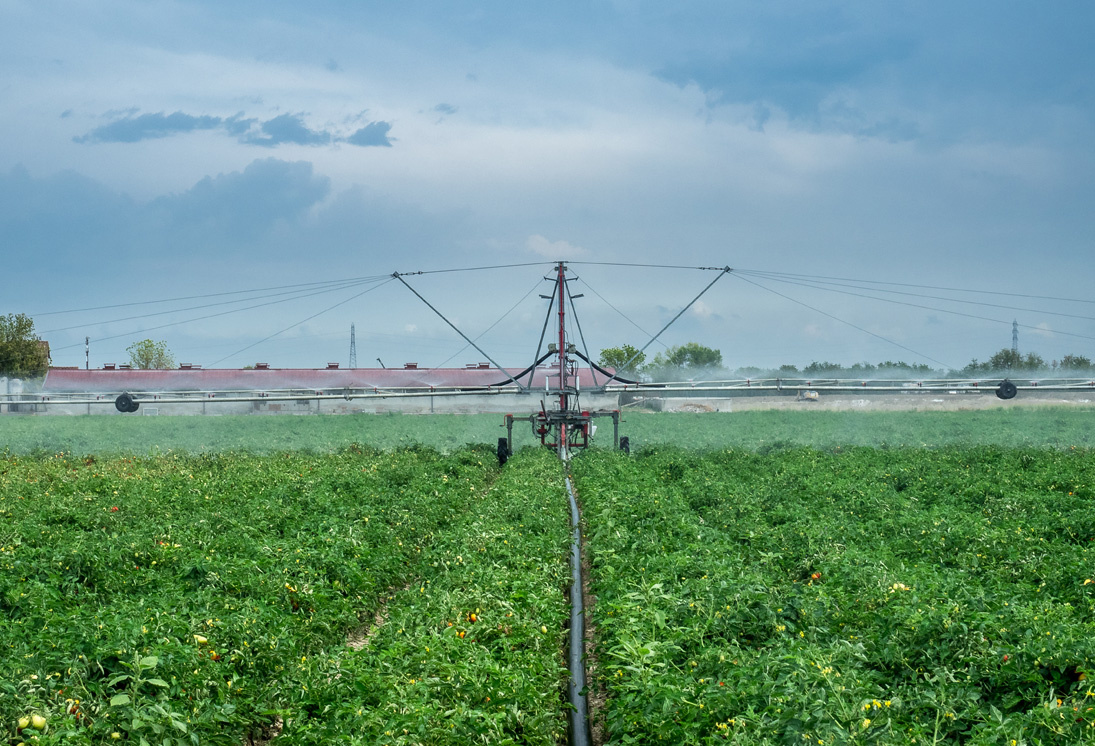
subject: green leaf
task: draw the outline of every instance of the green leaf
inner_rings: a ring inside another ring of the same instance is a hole
[[[170,685],[165,681],[158,678],[152,678],[147,680],[147,683],[155,686],[162,687],[167,687]]]
[[[140,663],[141,668],[146,670],[151,669],[156,667],[158,663],[158,658],[155,656],[149,656],[141,658]]]
[[[125,705],[130,703],[131,699],[128,694],[118,694],[113,696],[110,701],[110,705],[116,707]]]

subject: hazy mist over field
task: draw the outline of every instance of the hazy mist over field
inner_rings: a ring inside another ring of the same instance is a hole
[[[500,3],[145,3],[117,0],[87,6],[6,0],[0,34],[5,76],[0,91],[0,215],[5,281],[0,313],[30,313],[58,365],[84,365],[84,337],[91,337],[90,366],[126,361],[126,346],[146,337],[166,341],[177,361],[236,368],[262,361],[281,368],[347,364],[350,323],[356,324],[358,366],[461,366],[483,359],[390,273],[531,262],[541,265],[471,273],[412,276],[405,279],[504,365],[528,365],[543,321],[551,260],[734,267],[648,351],[693,340],[721,350],[726,367],[897,360],[954,369],[1011,345],[1011,321],[1020,323],[1020,347],[1050,361],[1070,353],[1095,357],[1094,252],[1095,97],[1094,7],[1087,2],[928,4],[567,2],[535,7]],[[625,343],[641,346],[715,277],[712,271],[572,264],[579,316],[590,351]]]

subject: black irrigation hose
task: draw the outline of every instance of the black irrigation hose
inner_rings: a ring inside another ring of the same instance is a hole
[[[579,351],[575,350],[575,354],[580,358],[585,361],[597,371],[609,377],[609,381],[606,381],[606,385],[610,380],[615,380],[621,383],[628,384],[638,384],[639,382],[623,378],[616,374],[612,373],[601,367]]]
[[[568,666],[570,673],[568,684],[568,696],[572,709],[570,713],[570,745],[575,746],[591,746],[591,737],[586,692],[586,677],[584,663],[584,613],[581,566],[581,531],[579,523],[580,517],[570,476],[566,476],[566,483],[571,511],[572,534],[571,553],[571,613],[569,635]]]
[[[530,366],[514,376],[498,383],[490,384],[493,387],[502,386],[512,382],[517,382],[518,379],[533,371],[536,367],[538,365],[555,353],[550,352],[543,355]],[[529,385],[531,386],[531,380]]]

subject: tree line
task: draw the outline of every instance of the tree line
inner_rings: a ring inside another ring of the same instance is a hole
[[[771,368],[744,366],[731,370],[724,366],[721,351],[693,342],[668,348],[648,361],[644,353],[628,344],[602,349],[598,361],[599,366],[614,368],[624,378],[656,381],[698,376],[709,378],[720,373],[742,378],[918,378],[981,377],[1020,375],[1086,376],[1095,373],[1095,365],[1089,357],[1076,354],[1065,355],[1059,360],[1047,361],[1036,353],[1021,354],[1006,347],[983,362],[974,359],[962,369],[940,369],[926,364],[887,360],[876,364],[860,362],[849,365],[826,361],[814,361],[804,366],[785,364]]]
[[[24,314],[9,314],[0,318],[0,377],[27,379],[39,378],[45,375],[50,365],[48,346],[35,332],[33,319]],[[177,366],[166,342],[145,339],[128,346],[127,351],[131,367],[138,369],[172,369]]]
[[[1009,348],[1002,349],[982,362],[974,359],[961,370],[936,369],[926,364],[912,364],[901,361],[886,361],[876,364],[864,362],[847,365],[826,361],[814,361],[802,367],[787,363],[774,368],[743,366],[730,371],[724,364],[721,351],[695,342],[670,347],[648,359],[644,352],[629,344],[601,349],[598,365],[612,368],[625,378],[659,381],[700,375],[729,374],[745,378],[786,378],[805,377],[828,378],[905,377],[976,377],[1018,375],[1086,376],[1095,373],[1095,363],[1087,356],[1072,353],[1048,362],[1036,353],[1021,354]],[[49,366],[48,348],[35,332],[33,319],[24,314],[0,315],[0,376],[32,379],[44,376]],[[127,350],[131,367],[138,369],[173,369],[177,366],[166,342],[144,339],[130,345]]]

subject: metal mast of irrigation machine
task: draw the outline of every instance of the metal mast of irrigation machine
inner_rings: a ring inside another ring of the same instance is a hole
[[[580,400],[581,376],[574,368],[575,363],[572,354],[590,363],[591,371],[596,368],[610,377],[614,375],[597,367],[568,340],[566,331],[567,313],[566,299],[581,298],[582,294],[571,295],[566,283],[576,278],[569,276],[566,261],[558,261],[555,266],[553,294],[540,296],[549,301],[548,313],[544,326],[545,334],[553,308],[557,303],[557,341],[548,345],[546,356],[537,356],[537,363],[552,355],[556,355],[556,362],[546,370],[554,369],[554,373],[545,375],[544,394],[539,412],[525,416],[506,415],[507,436],[498,440],[498,456],[503,464],[513,450],[513,425],[516,420],[530,421],[542,445],[556,450],[561,458],[568,459],[571,449],[588,447],[594,431],[593,419],[597,417],[611,417],[613,422],[613,447],[628,450],[628,439],[619,437],[620,410],[593,412],[581,409]],[[551,381],[557,381],[556,387],[552,388]]]

